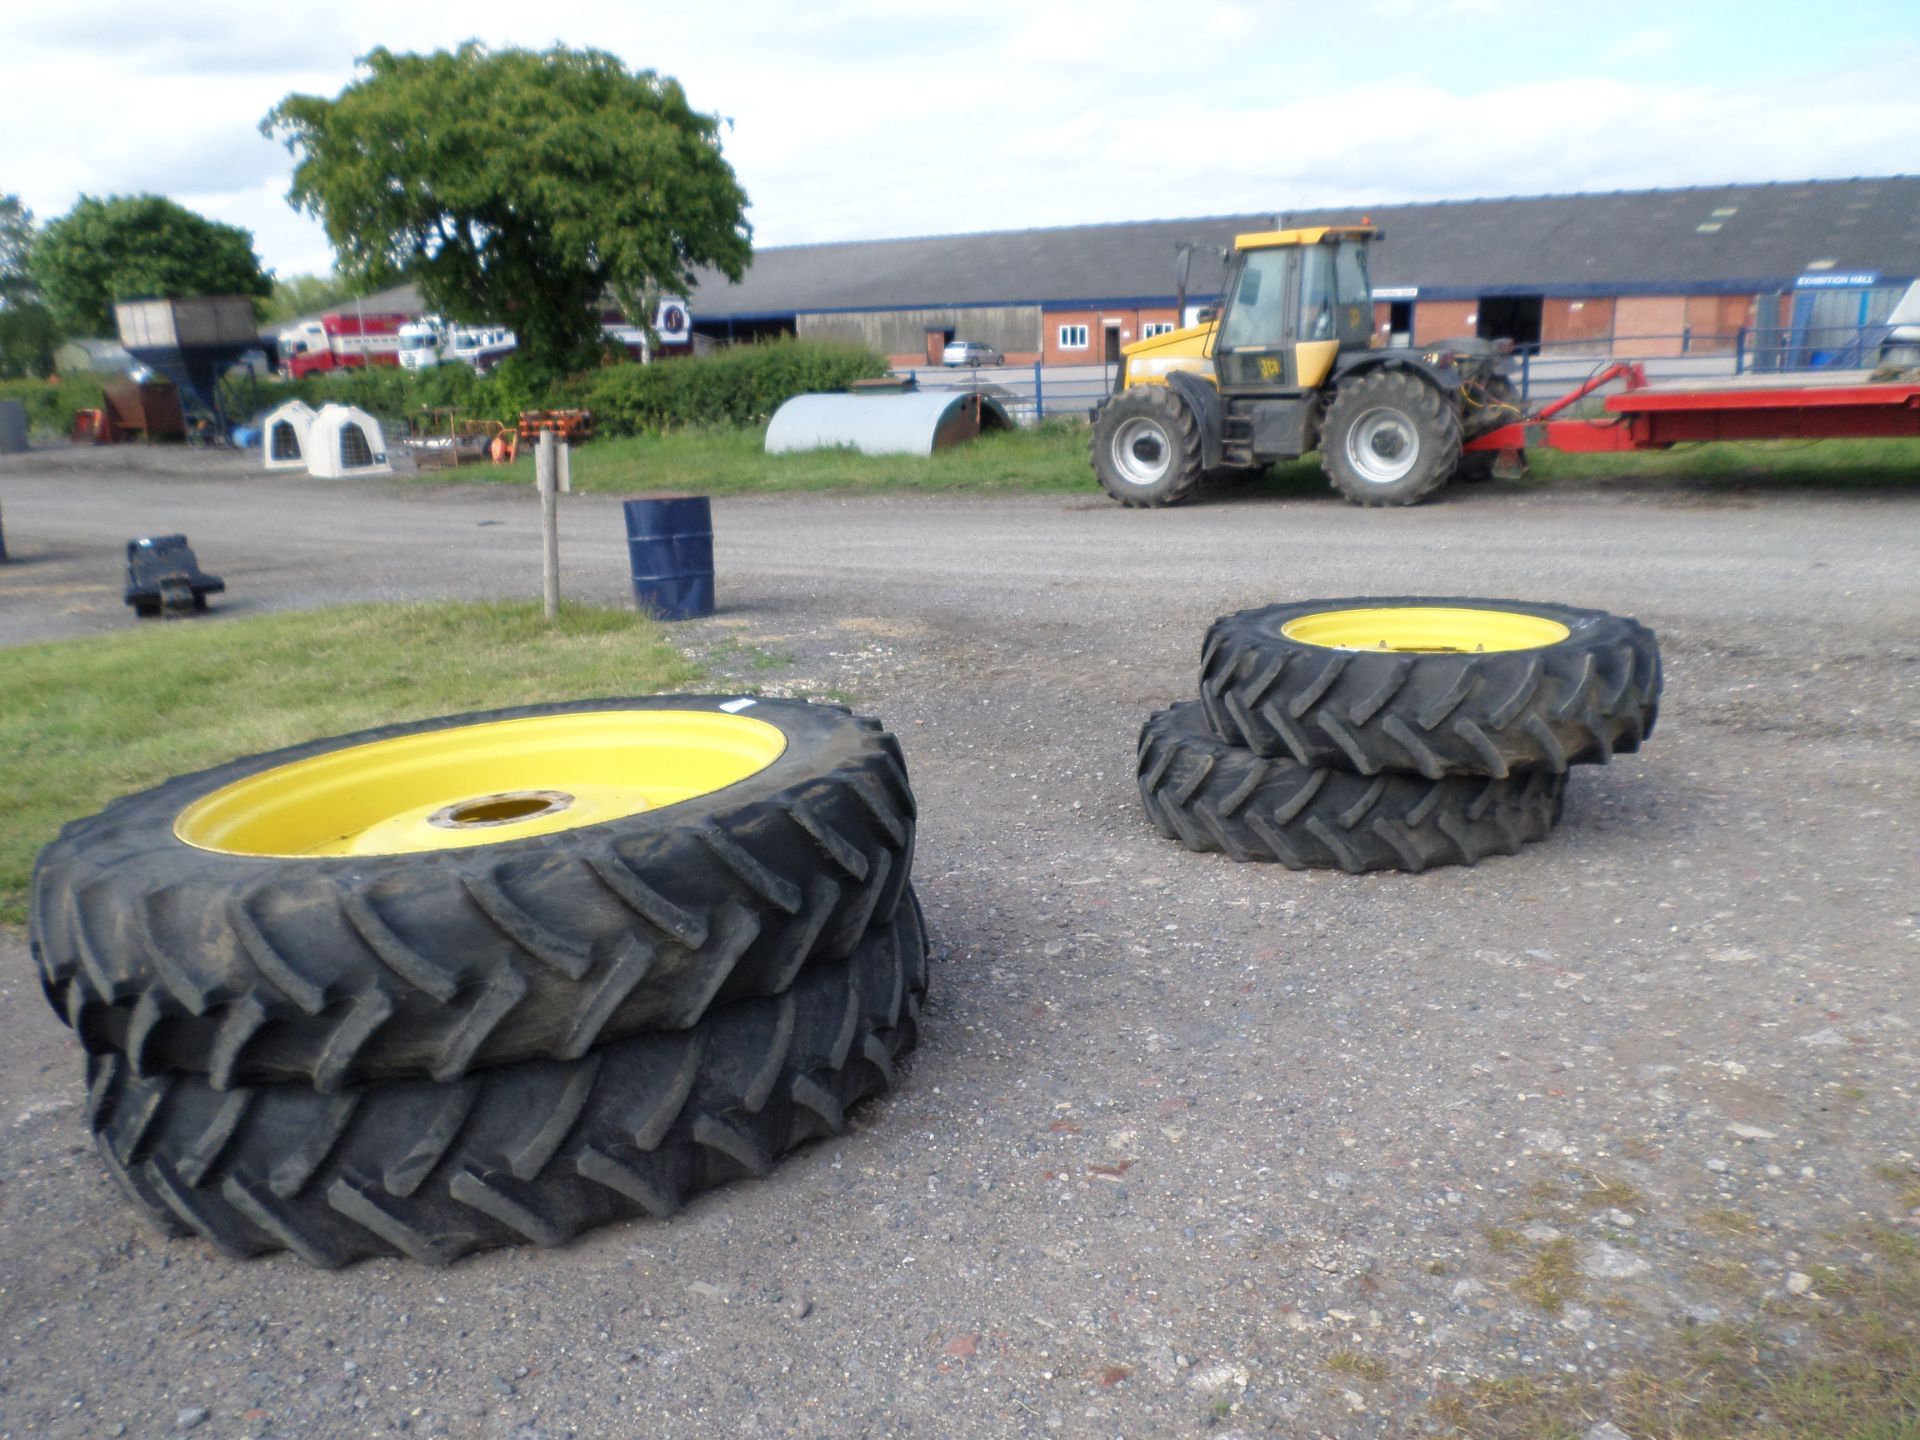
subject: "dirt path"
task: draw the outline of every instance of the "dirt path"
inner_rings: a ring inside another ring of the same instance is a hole
[[[856,1131],[662,1222],[617,1227],[560,1252],[496,1252],[439,1273],[385,1261],[325,1275],[281,1259],[242,1265],[149,1233],[116,1195],[86,1144],[78,1056],[40,997],[19,938],[0,940],[0,1436],[161,1435],[207,1411],[203,1433],[224,1435],[875,1436],[1404,1435],[1436,1396],[1476,1375],[1590,1376],[1667,1347],[1677,1323],[1807,1303],[1784,1286],[1863,1219],[1905,1219],[1874,1167],[1919,1147],[1913,815],[1920,812],[1920,494],[1517,493],[1492,486],[1416,510],[1377,513],[1238,490],[1222,502],[1148,515],[1098,499],[763,499],[716,502],[722,614],[679,632],[722,664],[753,646],[752,682],[848,692],[902,735],[924,812],[916,874],[936,937],[935,993],[922,1048],[894,1094],[859,1114]],[[1447,592],[1563,599],[1633,613],[1660,631],[1669,674],[1658,734],[1644,753],[1574,777],[1560,831],[1524,855],[1421,876],[1299,874],[1186,853],[1145,826],[1133,784],[1133,735],[1150,709],[1192,694],[1201,632],[1216,613],[1272,598]],[[501,489],[269,482],[231,468],[181,476],[63,451],[0,462],[0,503],[15,564],[0,567],[0,646],[122,627],[117,550],[134,533],[182,529],[231,587],[227,615],[364,598],[537,593],[533,500]],[[626,566],[616,503],[576,496],[564,510],[568,593],[618,603]],[[1540,1256],[1569,1253],[1578,1273],[1557,1311],[1526,1297]]]

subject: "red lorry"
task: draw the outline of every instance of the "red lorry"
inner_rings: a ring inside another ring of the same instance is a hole
[[[338,369],[400,364],[401,327],[414,317],[393,313],[364,314],[348,312],[327,314],[285,330],[277,336],[282,370],[294,379]]]

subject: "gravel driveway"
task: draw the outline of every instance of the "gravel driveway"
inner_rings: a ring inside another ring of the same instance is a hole
[[[496,1251],[440,1272],[387,1261],[321,1274],[284,1258],[241,1264],[149,1232],[114,1191],[86,1142],[78,1053],[39,996],[22,936],[0,940],[0,1435],[651,1437],[1392,1436],[1418,1430],[1433,1399],[1475,1376],[1595,1376],[1665,1348],[1678,1325],[1814,1304],[1801,1275],[1868,1219],[1920,1225],[1874,1168],[1920,1150],[1915,814],[1920,814],[1920,491],[1516,490],[1493,484],[1412,510],[1369,512],[1245,488],[1176,512],[1124,512],[1097,495],[1008,499],[778,497],[716,501],[722,614],[677,632],[723,668],[751,648],[792,663],[741,675],[770,689],[846,692],[901,734],[924,812],[916,873],[935,938],[934,994],[920,1050],[893,1093],[771,1177],[702,1197],[671,1222],[627,1224],[558,1252]],[[1184,852],[1145,826],[1133,781],[1134,735],[1148,711],[1193,693],[1201,632],[1217,613],[1278,598],[1373,592],[1551,597],[1637,615],[1661,635],[1668,695],[1648,749],[1574,777],[1556,836],[1518,856],[1419,876],[1295,873]],[[184,530],[230,590],[212,618],[370,598],[538,593],[533,497],[503,488],[272,480],[177,452],[50,452],[1,461],[0,645],[120,628],[119,547],[142,531]],[[567,594],[618,603],[626,562],[616,502],[578,495],[563,507]],[[1528,1282],[1548,1254],[1574,1265],[1557,1306]]]

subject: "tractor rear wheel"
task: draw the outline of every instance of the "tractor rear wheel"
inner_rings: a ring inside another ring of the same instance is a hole
[[[1506,376],[1494,375],[1479,386],[1477,395],[1468,394],[1463,419],[1463,440],[1470,441],[1523,418],[1525,409],[1519,389]],[[1473,451],[1462,454],[1453,479],[1462,482],[1479,482],[1492,480],[1500,451]],[[1520,454],[1524,466],[1524,450]]]
[[[1190,407],[1164,384],[1129,388],[1113,396],[1099,411],[1093,423],[1090,446],[1092,467],[1104,490],[1128,507],[1161,507],[1184,502],[1202,481],[1202,449],[1198,423]]]
[[[1432,383],[1406,371],[1375,369],[1340,387],[1327,412],[1321,443],[1322,465],[1334,488],[1354,503],[1366,506],[1407,505],[1417,502],[1452,476],[1460,458],[1461,421],[1455,404]]]

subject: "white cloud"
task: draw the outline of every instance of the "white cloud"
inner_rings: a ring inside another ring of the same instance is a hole
[[[263,256],[285,274],[325,266],[329,253],[317,225],[286,208],[287,155],[255,132],[260,116],[290,90],[333,94],[353,77],[353,58],[376,45],[425,50],[476,35],[494,44],[592,44],[682,79],[696,105],[734,118],[726,149],[751,197],[760,244],[1422,199],[1869,173],[1910,167],[1920,107],[1903,86],[1862,86],[1858,68],[1785,76],[1738,65],[1690,68],[1686,82],[1650,78],[1645,60],[1675,43],[1672,22],[1625,25],[1610,57],[1540,38],[1533,66],[1478,64],[1482,36],[1583,21],[1545,0],[1370,0],[1337,13],[1301,0],[1217,2],[1174,17],[1162,0],[1042,3],[998,11],[857,0],[694,7],[556,0],[532,9],[502,0],[470,0],[457,10],[345,0],[301,8],[178,0],[163,13],[131,0],[85,1],[22,16],[0,61],[0,190],[17,190],[44,219],[63,213],[77,192],[156,190],[254,231]],[[1422,64],[1388,84],[1365,38],[1385,36]],[[1884,74],[1912,73],[1920,51],[1913,41],[1877,57]],[[1783,35],[1772,48],[1791,72],[1793,50]]]

